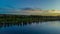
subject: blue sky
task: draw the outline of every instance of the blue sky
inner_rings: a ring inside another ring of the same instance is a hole
[[[25,8],[29,7],[30,8],[38,8],[46,10],[51,9],[55,9],[60,10],[60,0],[0,0],[0,10],[1,8],[4,9],[14,9]],[[1,10],[0,12],[2,12]],[[3,11],[3,13],[4,13],[4,12]]]
[[[0,8],[15,8],[16,9],[29,7],[31,8],[35,8],[48,9],[60,9],[60,0],[0,0]]]

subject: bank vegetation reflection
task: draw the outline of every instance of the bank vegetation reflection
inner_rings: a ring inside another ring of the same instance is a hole
[[[0,23],[0,28],[3,27],[7,27],[16,25],[17,26],[24,26],[29,24],[29,25],[33,23],[39,24],[40,23],[44,23],[42,22],[22,22],[20,23]]]

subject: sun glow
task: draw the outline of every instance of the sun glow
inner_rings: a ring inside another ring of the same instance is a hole
[[[60,13],[60,10],[50,10],[47,12],[52,13]]]

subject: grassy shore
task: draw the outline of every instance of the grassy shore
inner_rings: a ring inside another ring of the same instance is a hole
[[[47,16],[35,15],[7,15],[3,14],[5,15],[0,15],[0,24],[1,22],[4,23],[15,23],[28,22],[40,22],[47,21],[51,21],[60,20],[60,16]]]

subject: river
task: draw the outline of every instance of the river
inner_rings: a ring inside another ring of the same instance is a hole
[[[48,21],[46,22],[36,22],[28,23],[16,24],[12,24],[0,25],[0,34],[60,34],[60,21]]]

